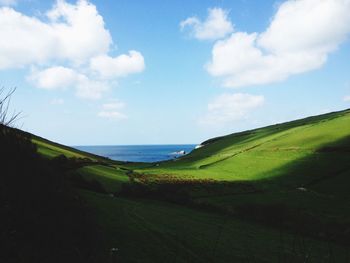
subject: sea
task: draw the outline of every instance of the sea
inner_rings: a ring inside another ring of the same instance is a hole
[[[180,157],[191,152],[196,146],[195,144],[188,144],[184,145],[117,145],[95,146],[74,146],[74,148],[87,152],[109,158],[113,160],[135,162],[157,162],[162,161],[169,160]]]

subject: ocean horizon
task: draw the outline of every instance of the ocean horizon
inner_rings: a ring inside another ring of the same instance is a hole
[[[119,161],[140,162],[156,162],[169,160],[177,158],[189,153],[195,148],[197,144],[171,144],[167,145],[106,145],[84,146],[72,146],[75,148],[87,152]]]

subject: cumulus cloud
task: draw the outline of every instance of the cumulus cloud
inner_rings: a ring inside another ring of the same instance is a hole
[[[233,26],[228,17],[228,11],[224,10],[220,8],[212,8],[208,10],[208,17],[203,21],[196,17],[190,17],[180,23],[181,30],[187,28],[190,30],[190,34],[194,37],[201,40],[213,40],[222,38],[233,31]]]
[[[216,97],[213,101],[208,104],[207,113],[199,121],[200,124],[207,125],[225,125],[237,121],[244,119],[250,112],[264,104],[264,96],[255,95],[240,93],[234,94],[223,94]]]
[[[79,80],[79,78],[82,76],[72,69],[60,66],[55,67],[51,67],[40,71],[34,70],[28,78],[31,81],[39,88],[51,90],[56,89],[64,89],[75,85]]]
[[[350,0],[288,0],[280,5],[269,26],[263,33],[236,32],[227,38],[216,42],[213,48],[211,61],[205,66],[210,74],[224,79],[224,86],[231,87],[238,87],[271,83],[284,80],[293,75],[320,68],[327,60],[329,54],[335,50],[346,39],[350,32]]]
[[[129,74],[142,72],[145,68],[144,59],[141,53],[137,51],[131,51],[127,54],[118,56],[114,58],[107,56],[113,42],[110,33],[105,27],[103,18],[98,12],[95,5],[86,0],[78,0],[74,5],[63,0],[57,0],[52,9],[45,13],[46,18],[40,19],[34,16],[28,16],[9,7],[0,7],[0,57],[0,70],[29,66],[37,69],[27,78],[38,87],[50,90],[74,87],[78,96],[83,98],[96,99],[101,97],[105,91],[109,89],[112,80]]]
[[[4,40],[0,42],[0,69],[19,67],[33,63],[41,63],[53,60],[67,60],[75,62],[82,62],[91,57],[108,52],[109,47],[112,41],[109,31],[105,29],[103,19],[98,13],[95,6],[87,1],[81,0],[74,5],[61,0],[59,0],[53,8],[47,14],[48,21],[42,21],[35,17],[27,16],[10,8],[6,7],[0,8],[0,38]]]
[[[83,0],[78,1],[76,5],[70,4],[62,0],[58,0],[55,7],[47,14],[51,22],[50,24],[55,35],[58,41],[58,46],[56,50],[57,54],[62,57],[79,61],[89,58],[96,55],[108,52],[112,39],[109,31],[105,27],[103,18],[98,12],[95,6],[87,1]]]
[[[342,99],[346,102],[350,102],[350,94],[349,96],[346,96]]]
[[[122,102],[117,100],[111,100],[111,102],[106,103],[102,105],[102,109],[98,114],[99,117],[114,120],[122,120],[127,119],[127,117],[124,113],[120,112],[125,106],[126,105]]]
[[[36,87],[49,90],[59,89],[74,88],[76,89],[76,93],[78,97],[89,99],[97,99],[101,98],[103,92],[108,90],[109,86],[106,82],[94,80],[83,74],[82,74],[75,70],[70,68],[59,66],[52,67],[42,70],[34,70],[28,78]]]
[[[144,59],[141,53],[133,50],[127,55],[123,54],[114,58],[106,55],[103,55],[92,58],[90,62],[90,68],[95,71],[99,73],[101,77],[108,78],[123,77],[133,73],[138,73],[143,71],[145,67]]]

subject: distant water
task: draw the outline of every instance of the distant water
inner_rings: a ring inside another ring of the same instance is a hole
[[[184,151],[188,153],[194,149],[196,145],[132,145],[128,146],[125,145],[121,146],[74,146],[74,148],[94,154],[102,156],[107,157],[113,160],[125,161],[136,162],[156,162],[161,161],[168,160],[182,156],[181,154],[174,154],[177,152]]]

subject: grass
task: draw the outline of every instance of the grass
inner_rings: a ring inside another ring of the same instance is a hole
[[[97,180],[99,181],[107,192],[111,193],[119,191],[123,183],[128,183],[130,178],[126,175],[125,171],[117,167],[111,166],[93,165],[89,165],[91,166],[86,166],[81,168],[76,171],[88,180],[93,180],[91,179]]]
[[[348,252],[345,247],[339,246],[293,234],[284,233],[268,227],[263,227],[258,224],[247,223],[226,216],[198,211],[177,205],[167,203],[145,200],[114,198],[103,195],[84,191],[82,194],[96,213],[101,230],[107,234],[107,248],[119,248],[116,258],[122,262],[266,262],[311,262],[345,262]]]
[[[114,161],[104,157],[89,153],[81,151],[77,149],[60,144],[51,141],[41,137],[34,135],[32,135],[32,142],[37,145],[37,149],[40,154],[45,157],[51,159],[60,155],[64,155],[69,158],[87,158],[93,161],[98,162],[104,162],[110,164],[122,164],[123,162]]]
[[[164,162],[152,167],[136,167],[135,171],[143,174],[162,175],[169,175],[181,178],[209,179],[231,181],[243,180],[248,181],[253,181],[276,177],[283,176],[288,172],[286,168],[291,164],[300,162],[314,155],[321,148],[341,140],[350,136],[350,115],[349,111],[345,111],[338,113],[312,118],[307,120],[277,125],[242,133],[230,135],[220,138],[194,151],[185,157],[174,161]],[[300,183],[303,183],[305,177],[302,177]],[[330,157],[335,153],[329,153]]]
[[[163,196],[167,190],[157,197],[158,201],[145,196],[141,199],[120,197],[116,198],[86,191],[81,192],[97,218],[102,232],[106,240],[105,248],[119,247],[118,257],[124,262],[277,262],[347,262],[347,249],[339,244],[344,244],[343,235],[348,235],[350,222],[350,195],[348,189],[350,182],[350,110],[341,111],[211,139],[203,143],[204,146],[179,159],[156,163],[128,163],[113,161],[54,143],[38,137],[33,138],[40,153],[49,159],[62,154],[68,157],[88,158],[94,161],[77,170],[86,180],[98,180],[108,193],[115,193],[121,190],[125,184],[131,185],[135,182],[139,182],[147,186],[152,185],[173,184],[173,188],[166,188],[178,195],[186,194],[190,195],[190,201],[181,205],[165,202]]]
[[[67,150],[67,149],[51,144],[48,142],[41,140],[37,138],[32,139],[32,142],[36,144],[38,148],[38,152],[42,155],[50,159],[58,156],[62,154],[69,158],[72,157],[83,158],[87,156],[78,152],[76,152],[72,149]]]

